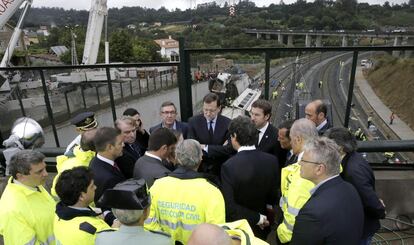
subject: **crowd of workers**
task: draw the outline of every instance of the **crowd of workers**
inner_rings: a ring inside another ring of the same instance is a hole
[[[356,150],[356,139],[346,128],[333,128],[327,116],[327,106],[320,100],[311,101],[305,108],[305,118],[284,122],[277,127],[270,124],[272,106],[267,100],[257,100],[251,105],[250,117],[240,116],[232,120],[221,115],[220,99],[215,93],[204,96],[202,113],[194,116],[186,123],[177,120],[177,109],[172,102],[164,102],[160,109],[161,123],[150,128],[149,133],[143,127],[140,113],[129,107],[115,123],[114,127],[100,127],[92,111],[80,114],[71,120],[80,134],[68,147],[64,155],[57,157],[57,172],[50,194],[43,186],[48,175],[44,155],[36,150],[21,150],[14,154],[9,161],[10,179],[0,200],[0,232],[6,244],[190,244],[194,245],[213,244],[266,244],[270,236],[275,236],[278,244],[343,244],[349,245],[368,244],[380,226],[379,220],[385,216],[385,206],[375,191],[375,179],[369,164]]]

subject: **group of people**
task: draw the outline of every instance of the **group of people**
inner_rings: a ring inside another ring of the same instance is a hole
[[[56,244],[140,244],[232,244],[265,244],[270,232],[275,232],[279,244],[368,244],[379,227],[379,220],[385,216],[385,206],[375,191],[375,179],[369,164],[356,150],[356,138],[345,128],[333,128],[327,116],[327,106],[320,100],[310,102],[305,109],[305,118],[284,122],[276,127],[270,123],[272,107],[267,100],[257,100],[251,105],[250,117],[240,116],[232,120],[221,115],[220,99],[215,93],[209,93],[203,99],[202,112],[189,119],[188,123],[177,121],[177,109],[172,102],[164,102],[160,109],[161,123],[150,128],[148,133],[143,127],[140,113],[129,107],[115,123],[115,127],[100,127],[93,113],[83,113],[71,120],[80,134],[68,147],[64,155],[57,157],[57,171],[50,195],[43,187],[47,174],[43,154],[36,151],[22,151],[14,155],[10,162],[11,178],[0,200],[0,232],[7,244]]]

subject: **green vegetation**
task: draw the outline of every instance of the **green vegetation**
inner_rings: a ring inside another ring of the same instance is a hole
[[[253,2],[241,1],[236,5],[236,16],[229,17],[227,2],[223,7],[213,4],[193,10],[179,10],[169,11],[163,7],[158,10],[138,7],[128,7],[109,9],[108,20],[111,54],[111,60],[123,62],[157,61],[161,59],[157,53],[157,48],[152,40],[166,38],[170,35],[175,39],[183,36],[186,41],[186,47],[193,48],[278,47],[277,40],[260,40],[243,32],[243,28],[269,29],[323,30],[365,30],[388,31],[403,27],[406,28],[413,27],[414,19],[414,0],[409,0],[409,4],[391,5],[387,1],[382,5],[370,5],[366,3],[359,3],[355,0],[317,0],[308,3],[303,0],[298,0],[294,3],[289,5],[281,3],[259,8]],[[78,56],[80,61],[82,53],[88,15],[87,11],[65,10],[57,8],[33,8],[29,13],[26,25],[38,26],[44,24],[56,23],[58,27],[53,29],[51,36],[41,42],[38,48],[47,48],[53,45],[64,45],[70,48],[70,31],[63,26],[79,24],[81,26],[75,30]],[[325,39],[324,46],[339,45],[339,41],[335,39]],[[98,61],[103,62],[103,44]],[[294,41],[299,44],[305,41],[298,38]],[[154,25],[155,21],[163,24],[159,27]],[[70,57],[63,59],[70,62]],[[132,25],[136,28],[126,29]],[[379,39],[377,44],[382,43]]]

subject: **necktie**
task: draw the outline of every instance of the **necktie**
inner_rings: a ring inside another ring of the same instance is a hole
[[[210,143],[212,141],[214,133],[213,128],[213,121],[211,121],[213,120],[209,121],[209,126],[208,130],[210,139]]]
[[[261,137],[261,131],[257,129],[258,137],[257,145],[259,145],[261,140],[260,135]]]
[[[140,157],[140,151],[136,145],[134,144],[129,144],[130,147],[137,156]]]
[[[292,155],[291,151],[288,151],[287,156],[287,158],[285,159],[289,160],[290,159]]]
[[[120,171],[119,172],[121,171],[116,162],[115,161],[113,166],[115,170],[116,168],[116,171]]]

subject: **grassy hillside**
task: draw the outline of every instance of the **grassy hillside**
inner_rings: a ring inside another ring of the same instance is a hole
[[[376,93],[386,105],[414,130],[414,58],[406,59],[397,59],[390,56],[386,56],[379,59],[375,69],[370,72],[367,79]]]

